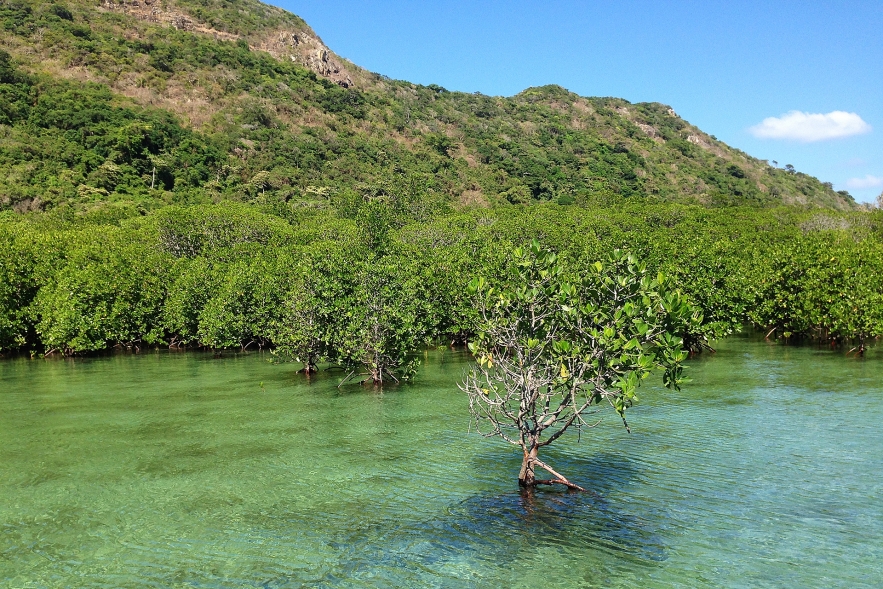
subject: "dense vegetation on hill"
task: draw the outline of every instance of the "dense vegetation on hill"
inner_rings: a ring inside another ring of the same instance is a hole
[[[371,74],[330,54],[300,18],[254,1],[204,1],[74,0],[52,4],[30,0],[0,0],[0,68],[0,174],[7,178],[0,190],[0,206],[23,211],[68,206],[81,210],[109,204],[147,210],[166,205],[234,200],[259,204],[287,217],[304,208],[329,208],[337,200],[388,195],[446,206],[551,203],[583,205],[623,198],[704,204],[770,206],[784,203],[843,208],[854,207],[853,199],[802,173],[776,167],[728,147],[680,119],[669,107],[657,103],[633,104],[614,98],[583,98],[556,86],[532,88],[510,98],[451,92],[437,86],[420,86]]]

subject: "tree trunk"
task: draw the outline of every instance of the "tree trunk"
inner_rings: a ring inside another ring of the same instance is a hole
[[[524,449],[524,456],[519,476],[519,486],[523,488],[534,488],[539,485],[550,485],[560,484],[565,486],[570,489],[586,492],[585,489],[571,482],[566,478],[538,459],[538,446],[534,442],[529,451]],[[547,471],[555,478],[538,480],[535,475],[535,469],[537,466]]]
[[[317,366],[317,355],[311,352],[307,352],[306,356],[306,360],[304,363],[303,372],[308,376],[318,371]]]
[[[536,445],[533,445],[529,451],[525,448],[523,460],[519,476],[519,487],[531,487],[535,486],[535,467],[534,460],[536,459],[538,452]]]

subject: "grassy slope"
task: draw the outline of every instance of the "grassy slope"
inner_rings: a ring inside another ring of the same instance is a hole
[[[0,89],[0,173],[9,180],[0,187],[0,206],[22,210],[68,206],[80,209],[112,204],[149,209],[169,203],[232,199],[255,202],[285,213],[305,207],[322,207],[359,197],[402,198],[435,206],[555,201],[565,204],[630,198],[699,203],[711,206],[792,204],[840,208],[854,208],[853,199],[810,176],[778,169],[723,144],[680,119],[669,107],[656,103],[631,104],[616,98],[583,98],[556,86],[533,88],[508,98],[450,92],[436,86],[424,87],[366,72],[329,52],[301,18],[255,1],[183,0],[146,4],[141,0],[75,0],[54,4],[25,0],[0,0],[0,47],[11,53],[13,71]]]

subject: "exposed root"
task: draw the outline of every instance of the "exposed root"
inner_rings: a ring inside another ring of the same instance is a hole
[[[860,346],[855,346],[846,353],[846,357],[853,353],[855,357],[864,357],[865,348],[863,344],[858,345]]]
[[[577,490],[583,492],[587,492],[587,490],[571,482],[562,475],[554,470],[539,459],[533,457],[532,463],[553,475],[554,479],[536,479],[533,481],[533,485],[548,485],[561,484],[573,490]]]
[[[400,384],[399,379],[390,371],[385,368],[381,370],[379,377],[373,373],[369,372],[363,372],[357,374],[355,370],[351,371],[338,385],[338,389],[353,378],[359,376],[366,376],[368,377],[358,382],[362,385],[369,383],[376,385],[382,385],[384,382],[383,375],[385,374],[397,384]]]
[[[356,372],[357,371],[353,370],[338,384],[338,388],[340,388],[354,376]]]
[[[570,489],[579,491],[584,492],[588,492],[587,490],[565,479],[537,479],[534,481],[534,485],[550,485],[560,484],[565,486]]]

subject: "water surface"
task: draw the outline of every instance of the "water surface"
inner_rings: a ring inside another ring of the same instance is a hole
[[[378,391],[356,385],[335,387],[342,374],[326,372],[308,382],[290,365],[272,365],[265,354],[213,356],[162,352],[71,360],[7,360],[0,362],[0,587],[539,587],[879,587],[883,570],[883,353],[872,350],[864,360],[813,348],[789,348],[736,338],[721,343],[718,353],[691,362],[691,381],[681,393],[646,387],[631,414],[629,436],[612,413],[593,432],[561,441],[544,456],[557,470],[594,492],[586,494],[544,490],[526,498],[514,484],[521,459],[510,445],[468,433],[467,404],[455,384],[468,362],[462,352],[429,352],[416,384]]]

